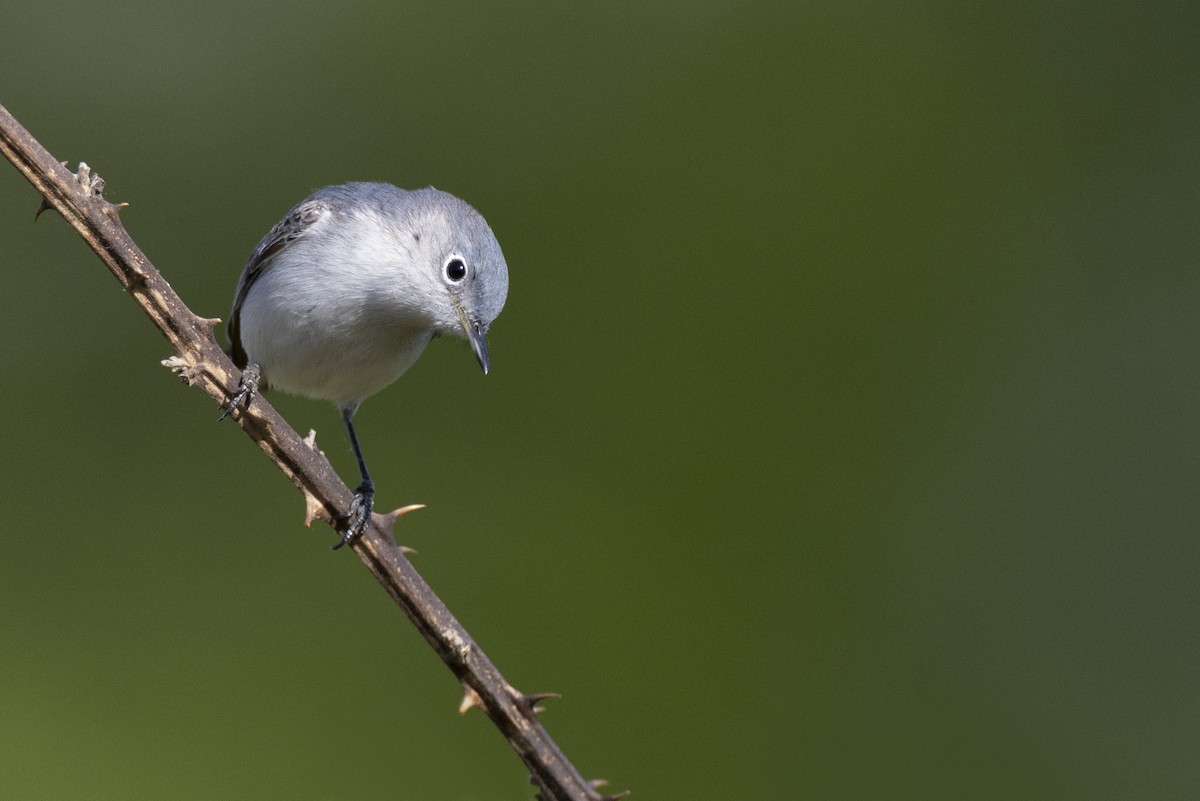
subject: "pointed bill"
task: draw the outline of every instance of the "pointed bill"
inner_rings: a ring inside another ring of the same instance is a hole
[[[466,312],[459,303],[455,303],[456,310],[466,338],[470,344],[473,352],[485,375],[489,372],[489,354],[486,339],[479,322],[470,320]]]

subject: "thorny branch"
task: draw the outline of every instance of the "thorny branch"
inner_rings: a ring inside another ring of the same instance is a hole
[[[102,198],[104,182],[83,163],[74,174],[47,151],[0,105],[0,150],[43,196],[41,211],[56,209],[82,237],[169,341],[176,355],[165,362],[188,384],[199,387],[221,405],[237,389],[239,372],[217,343],[212,332],[219,320],[204,318],[192,313],[126,232],[117,215],[121,206]],[[525,695],[512,687],[408,561],[389,533],[404,508],[387,515],[375,515],[371,526],[352,548],[465,688],[460,712],[479,705],[516,751],[531,773],[531,780],[545,801],[608,801],[626,795],[602,796],[597,789],[603,782],[586,782],[550,737],[537,718],[537,703],[550,694]],[[352,494],[321,453],[300,437],[262,397],[257,397],[248,410],[233,413],[238,423],[304,494],[309,516],[330,522],[351,503]]]

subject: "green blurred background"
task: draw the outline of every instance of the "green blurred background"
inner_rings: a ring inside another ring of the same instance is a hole
[[[1193,797],[1200,783],[1198,399],[1200,272],[1200,7],[1193,3],[608,3],[6,4],[0,22],[0,99],[58,158],[93,165],[139,244],[197,313],[225,317],[240,268],[261,234],[310,189],[351,179],[438,186],[468,199],[487,216],[506,251],[513,284],[491,339],[494,372],[484,380],[464,343],[439,340],[404,379],[366,404],[358,419],[384,508],[426,502],[399,530],[427,578],[518,688],[563,693],[542,718],[579,768],[643,799],[1132,799]],[[331,554],[328,527],[303,528],[301,497],[211,401],[158,366],[168,347],[84,244],[53,214],[31,222],[39,198],[14,169],[0,166],[0,368],[5,378],[0,494],[8,529],[0,569],[0,797],[18,799],[530,799],[520,763],[480,713],[457,717],[458,685],[350,553]],[[355,467],[332,406],[278,395],[272,401],[352,479]]]

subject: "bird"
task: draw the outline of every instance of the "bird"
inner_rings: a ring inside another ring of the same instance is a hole
[[[349,510],[338,518],[343,530],[335,550],[359,538],[371,520],[375,490],[352,419],[364,400],[391,384],[416,362],[432,339],[444,335],[466,338],[485,376],[489,370],[488,329],[504,307],[508,290],[508,268],[499,243],[482,215],[459,197],[432,187],[406,190],[387,183],[354,182],[320,188],[292,208],[255,247],[239,277],[227,330],[231,357],[242,372],[238,388],[222,408],[221,420],[237,408],[247,408],[259,391],[273,389],[333,403],[340,412],[361,477]]]

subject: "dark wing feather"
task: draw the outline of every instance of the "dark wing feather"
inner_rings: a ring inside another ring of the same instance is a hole
[[[237,289],[228,328],[231,349],[230,354],[237,366],[244,369],[247,362],[247,356],[242,346],[239,332],[241,307],[252,284],[270,268],[279,254],[308,231],[312,225],[331,211],[328,201],[320,199],[308,199],[297,205],[265,236],[252,253],[241,275]]]

